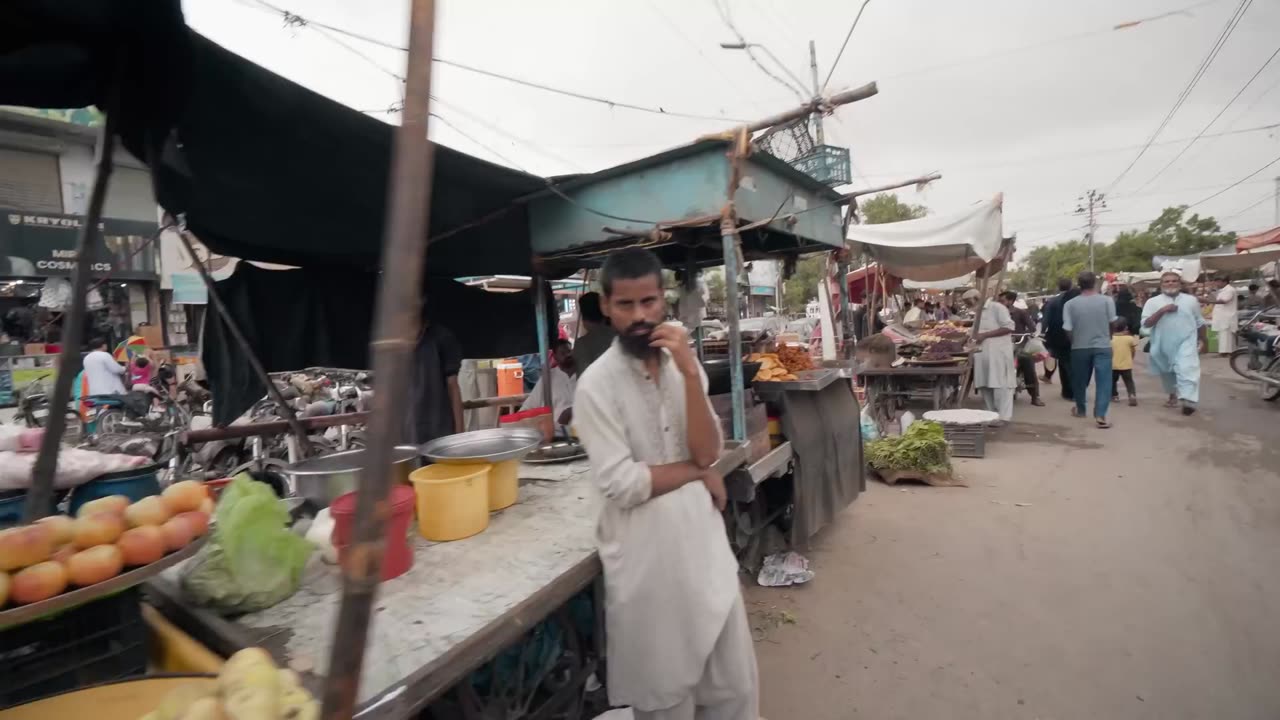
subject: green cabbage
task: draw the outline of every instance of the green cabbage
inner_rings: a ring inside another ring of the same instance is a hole
[[[868,465],[874,469],[918,472],[924,474],[949,473],[951,469],[949,446],[945,438],[942,425],[936,422],[922,420],[914,423],[900,436],[886,438],[865,443],[865,455]]]
[[[236,614],[258,611],[272,606],[291,596],[299,586],[303,569],[314,546],[288,529],[289,514],[269,485],[254,480],[246,474],[240,474],[227,486],[216,507],[216,520],[209,541],[187,564],[181,575],[181,585],[186,594],[196,603],[226,614]]]

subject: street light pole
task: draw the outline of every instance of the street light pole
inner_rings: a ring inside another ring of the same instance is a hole
[[[720,47],[724,49],[742,50],[757,49],[761,50],[779,67],[795,85],[797,89],[803,91],[805,87],[804,83],[764,45],[756,43],[738,42],[736,43],[720,43]]]

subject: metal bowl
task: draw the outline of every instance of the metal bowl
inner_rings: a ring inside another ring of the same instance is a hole
[[[536,429],[524,427],[479,430],[441,437],[424,444],[421,448],[421,453],[434,463],[448,464],[494,463],[520,459],[544,443],[542,433]]]
[[[364,449],[355,449],[300,461],[283,469],[290,479],[298,496],[305,498],[321,508],[328,507],[338,496],[357,490],[359,483],[359,476],[365,466]],[[407,483],[409,474],[421,465],[421,458],[417,447],[409,445],[395,447],[392,457],[392,471],[396,481]]]

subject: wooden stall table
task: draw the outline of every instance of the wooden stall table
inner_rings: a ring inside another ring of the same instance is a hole
[[[962,401],[962,384],[970,369],[969,362],[960,362],[950,365],[919,365],[907,363],[894,367],[884,368],[867,368],[857,371],[857,377],[866,387],[866,406],[871,409],[872,416],[883,429],[885,423],[892,421],[898,410],[904,409],[909,400],[920,400],[930,403],[934,410],[959,407]]]
[[[410,538],[415,554],[413,567],[403,575],[381,584],[375,606],[358,700],[360,720],[410,718],[593,583],[600,573],[594,537],[598,508],[586,459],[563,464],[521,464],[521,495],[517,504],[492,515],[487,529],[474,537],[447,543],[430,543],[413,531]],[[244,647],[260,646],[270,651],[279,665],[299,671],[305,685],[318,696],[326,670],[341,593],[338,567],[322,563],[317,551],[309,562],[299,591],[270,609],[229,620],[187,602],[179,586],[180,566],[147,584],[148,599],[172,622],[216,652],[226,656]]]

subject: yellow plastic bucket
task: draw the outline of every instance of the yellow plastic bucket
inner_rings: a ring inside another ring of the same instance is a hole
[[[489,516],[489,475],[493,466],[489,464],[432,464],[414,471],[409,475],[415,491],[419,533],[426,539],[434,541],[450,541],[465,538],[481,532],[487,527]]]
[[[502,510],[516,503],[518,499],[519,486],[518,481],[519,460],[507,460],[492,465],[489,473],[488,492],[488,510],[493,511]]]

